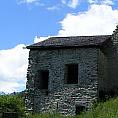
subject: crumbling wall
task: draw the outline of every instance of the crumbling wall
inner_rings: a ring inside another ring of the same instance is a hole
[[[98,56],[98,49],[96,48],[81,48],[77,49],[68,49],[48,50],[30,50],[29,57],[29,63],[27,77],[27,87],[26,85],[27,91],[27,99],[26,97],[27,108],[29,108],[29,110],[33,110],[35,112],[50,112],[54,111],[59,112],[66,115],[75,115],[76,107],[77,105],[83,106],[87,109],[89,109],[93,103],[93,102],[97,100],[98,94],[98,74],[97,70]],[[78,64],[78,84],[66,84],[64,83],[65,71],[65,65],[67,64],[71,64],[74,63]],[[49,78],[48,93],[44,90],[38,89],[41,87],[37,87],[40,85],[40,77],[38,73],[41,70],[49,70]]]

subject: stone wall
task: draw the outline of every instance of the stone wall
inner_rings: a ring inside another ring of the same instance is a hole
[[[112,83],[112,89],[114,89],[115,90],[117,95],[118,95],[118,26],[117,24],[115,31],[113,33],[112,37],[113,45],[109,46],[110,47],[109,51],[110,49],[110,54],[108,55],[109,63],[109,67],[110,75],[109,76],[111,77]]]
[[[99,57],[98,61],[99,60],[98,69],[99,75],[98,73],[99,77],[99,91],[100,91],[104,92],[100,94],[107,94],[105,95],[113,97],[114,95],[118,95],[118,29],[116,29],[113,34],[111,40],[107,41],[107,44],[103,46],[100,50],[98,58]]]
[[[99,77],[98,81],[98,85],[99,99],[102,100],[100,99],[105,100],[106,98],[106,96],[107,92],[111,90],[110,82],[109,78],[108,67],[108,59],[105,53],[104,54],[105,50],[103,48],[101,52],[101,50],[98,51],[98,79]]]
[[[94,48],[82,48],[78,49],[68,49],[48,50],[30,50],[29,57],[29,63],[27,77],[27,86],[26,84],[27,92],[27,96],[26,101],[28,110],[32,110],[35,112],[45,112],[54,111],[59,112],[63,114],[68,115],[70,114],[73,115],[75,114],[76,106],[78,105],[85,106],[86,109],[89,109],[94,101],[96,101],[98,96],[98,74],[97,70],[98,58],[98,49]],[[74,63],[78,64],[78,82],[79,80],[78,84],[65,84],[64,82],[65,78],[65,64],[71,64]],[[39,71],[42,70],[49,70],[49,79],[48,96],[45,90],[40,90],[40,76]]]
[[[108,77],[107,81],[108,79],[107,83],[108,81],[107,88],[108,92],[109,90],[112,91],[117,91],[118,87],[118,56],[117,52],[116,47],[111,44],[109,45],[107,45],[109,46],[105,49],[106,51],[105,55],[104,53],[105,57],[107,57],[107,65]]]

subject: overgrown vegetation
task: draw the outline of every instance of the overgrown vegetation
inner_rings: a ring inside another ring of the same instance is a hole
[[[22,97],[19,95],[1,95],[0,98],[0,113],[7,112],[16,112],[20,115],[18,116],[24,116],[25,114],[25,105],[23,97]]]
[[[118,98],[112,98],[105,102],[101,102],[96,105],[95,104],[95,108],[94,106],[90,111],[84,112],[80,115],[79,115],[72,117],[68,117],[71,118],[118,118]],[[58,114],[41,114],[39,115],[30,115],[30,117],[28,118],[62,118],[62,116]],[[64,118],[66,118],[65,116]]]
[[[52,113],[54,114],[50,113],[45,113],[41,114],[28,114],[27,113],[26,118],[63,118],[61,114],[57,113]]]
[[[79,118],[118,118],[118,98],[114,98],[110,99],[108,101],[104,102],[102,102],[98,103],[96,107],[92,107],[94,108],[89,111],[85,113],[83,113],[79,116],[76,117]]]
[[[37,114],[33,114],[29,113],[25,114],[25,106],[23,97],[22,97],[19,95],[1,95],[0,98],[0,110],[1,114],[3,112],[18,112],[20,117],[22,118],[118,118],[118,98],[114,98],[107,100],[109,101],[104,102],[100,102],[95,105],[90,111],[84,112],[79,115],[76,116],[62,117],[62,115],[57,113],[50,114],[52,113]]]
[[[107,102],[102,102],[98,103],[90,110],[86,112],[81,113],[81,114],[76,116],[62,117],[62,115],[58,114],[33,114],[35,115],[29,114],[30,115],[26,117],[29,118],[118,118],[118,98],[113,98],[106,101]]]

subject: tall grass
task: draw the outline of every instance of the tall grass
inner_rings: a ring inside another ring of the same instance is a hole
[[[85,113],[81,113],[83,114],[77,116],[76,118],[118,118],[118,98],[114,98],[112,99],[111,99],[105,102],[101,102],[97,104],[97,106],[93,108],[89,111]]]
[[[16,96],[10,95],[6,95],[4,96],[0,96],[0,112],[17,112],[21,114],[19,115],[23,117],[21,118],[118,118],[118,98],[114,98],[107,100],[109,101],[104,102],[100,102],[95,105],[92,109],[86,112],[81,113],[80,115],[75,116],[71,116],[65,117],[67,116],[62,116],[61,114],[57,113],[52,113],[54,114],[50,113],[36,114],[27,113],[27,115],[23,115],[25,112],[25,106],[23,98],[19,96],[15,95]]]
[[[44,113],[40,114],[28,114],[26,118],[76,118],[76,116],[65,116],[61,114],[57,113]]]
[[[58,113],[43,113],[41,114],[29,114],[25,117],[28,118],[62,118],[62,115]]]
[[[55,114],[57,113],[53,114],[47,113],[43,114],[39,114],[31,115],[31,113],[28,117],[27,115],[27,118],[118,118],[118,98],[114,98],[112,99],[111,99],[105,102],[101,102],[96,105],[96,107],[94,107],[90,110],[86,112],[81,113],[80,115],[74,116],[68,116],[70,117],[63,116],[59,114]]]

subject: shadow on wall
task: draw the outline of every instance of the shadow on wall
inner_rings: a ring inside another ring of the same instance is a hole
[[[111,98],[118,96],[118,95],[117,91],[116,93],[115,90],[111,90],[109,91],[99,91],[99,100],[101,101],[105,101]]]

